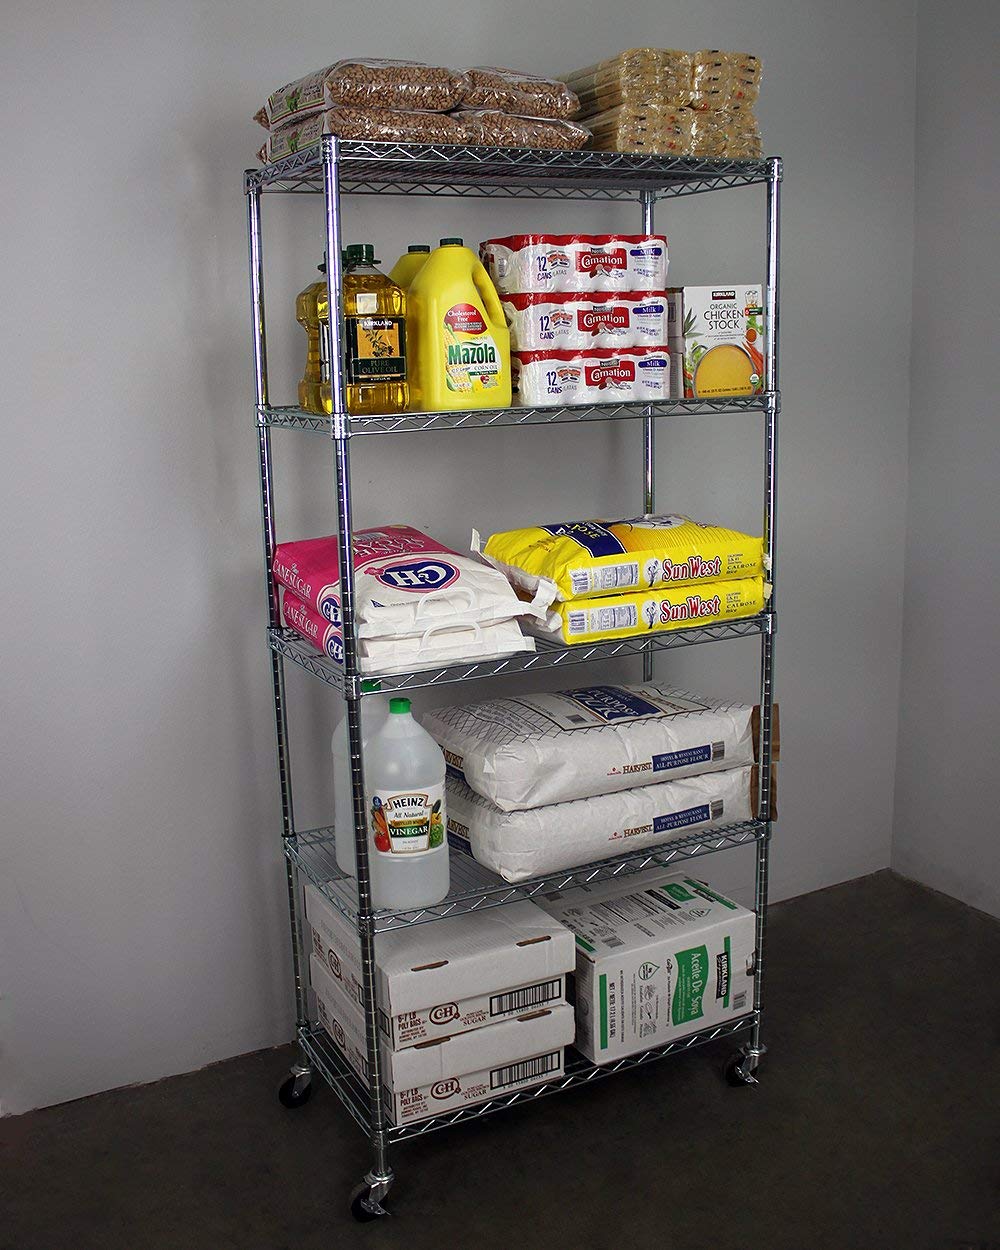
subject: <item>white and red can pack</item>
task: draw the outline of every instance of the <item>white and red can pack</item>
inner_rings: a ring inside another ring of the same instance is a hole
[[[667,343],[668,302],[666,292],[645,292],[561,293],[555,292],[507,295],[501,300],[510,331],[512,351],[522,351],[611,349],[658,345]]]
[[[667,239],[662,235],[559,235],[529,234],[486,240],[480,247],[481,259],[501,295],[548,292],[611,292],[663,290],[667,285],[668,257]]]
[[[669,398],[670,358],[666,347],[656,346],[617,350],[512,352],[512,372],[514,395],[519,404],[535,407],[628,401],[659,402]]]

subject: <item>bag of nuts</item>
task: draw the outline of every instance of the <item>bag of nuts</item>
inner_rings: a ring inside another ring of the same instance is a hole
[[[445,112],[457,107],[463,98],[467,87],[466,75],[450,69],[402,60],[376,59],[341,60],[327,71],[324,81],[324,93],[327,106],[343,105],[381,109]]]
[[[469,142],[467,127],[460,116],[428,111],[411,111],[337,106],[323,112],[293,121],[273,132],[257,154],[262,163],[269,163],[318,144],[323,134],[334,134],[346,139],[403,143],[462,144]]]
[[[464,109],[479,110],[494,110],[506,113],[539,118],[568,119],[576,116],[580,106],[578,98],[563,82],[507,69],[491,67],[475,67],[464,71],[467,81],[467,88],[461,104]]]
[[[468,135],[466,142],[481,146],[556,149],[580,149],[590,141],[590,131],[579,123],[563,120],[517,116],[494,110],[461,110],[454,115],[465,127]]]

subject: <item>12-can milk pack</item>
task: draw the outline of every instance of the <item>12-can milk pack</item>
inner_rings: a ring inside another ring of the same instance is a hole
[[[564,1047],[572,1042],[575,1031],[574,1010],[564,1002],[526,1012],[470,1032],[458,1033],[396,1051],[383,1041],[381,1056],[387,1118],[397,1126],[509,1094],[560,1077],[564,1071]],[[367,1047],[362,1013],[345,995],[322,961],[314,954],[310,960],[310,980],[316,996],[319,1022],[363,1081],[368,1082]]]
[[[667,348],[650,346],[615,349],[599,349],[580,351],[536,351],[512,352],[511,361],[513,395],[519,404],[535,407],[623,402],[661,402],[669,399],[670,361]]]
[[[449,772],[503,811],[516,811],[614,793],[647,784],[740,767],[754,762],[758,728],[758,710],[749,705],[707,698],[657,683],[624,686],[599,685],[433,709],[422,716],[422,724],[443,749]]]
[[[527,234],[489,240],[481,243],[480,256],[501,296],[521,293],[619,291],[662,291],[667,285],[668,253],[666,237],[653,235],[560,235]]]
[[[394,1049],[401,1049],[491,1025],[498,1021],[564,1001],[566,975],[574,966],[574,940],[566,928],[528,900],[448,918],[434,925],[416,925],[379,934],[376,944],[376,990],[381,1031]],[[306,917],[313,931],[313,950],[344,995],[360,1010],[363,1002],[360,950],[356,931],[311,883],[304,887]]]
[[[539,897],[541,905],[575,932],[577,945],[576,990],[576,1047],[598,1064],[662,1045],[680,1037],[746,1015],[753,1009],[755,915],[692,875],[653,869],[627,877]]]
[[[501,300],[510,331],[512,350],[519,352],[555,351],[582,351],[601,348],[614,349],[648,346],[659,347],[667,343],[667,300],[664,292],[578,293],[544,293],[509,294]]]
[[[516,882],[670,842],[697,829],[752,820],[756,808],[757,778],[754,766],[744,766],[526,810],[504,812],[452,775],[447,778],[447,826],[450,842],[508,881]]]

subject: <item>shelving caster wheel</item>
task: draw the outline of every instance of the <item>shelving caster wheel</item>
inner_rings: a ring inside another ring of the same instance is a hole
[[[310,1098],[312,1091],[312,1071],[307,1067],[295,1066],[279,1088],[278,1095],[279,1100],[284,1107],[293,1109],[303,1106]]]
[[[350,1201],[351,1214],[358,1222],[370,1222],[388,1215],[388,1210],[382,1205],[394,1179],[392,1173],[387,1176],[379,1178],[369,1173],[361,1183],[353,1190]]]
[[[766,1051],[766,1047],[762,1046],[756,1049],[746,1046],[741,1048],[727,1063],[725,1069],[725,1075],[728,1085],[735,1087],[753,1086],[759,1083],[756,1074],[760,1060]]]

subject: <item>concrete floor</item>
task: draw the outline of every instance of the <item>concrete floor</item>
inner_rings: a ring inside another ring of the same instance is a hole
[[[733,1043],[696,1052],[396,1148],[391,1218],[360,1226],[347,1215],[346,1196],[366,1166],[365,1141],[324,1087],[294,1113],[280,1107],[274,1092],[293,1054],[290,1048],[257,1053],[149,1086],[123,1089],[0,1123],[0,1248],[10,1250],[317,1250],[345,1246],[446,1250],[493,1246],[688,1250],[1000,1250],[1000,1065],[998,1059],[1000,923],[886,872],[781,904],[772,910],[766,992],[768,1056],[758,1088],[730,1089],[719,1076]]]

